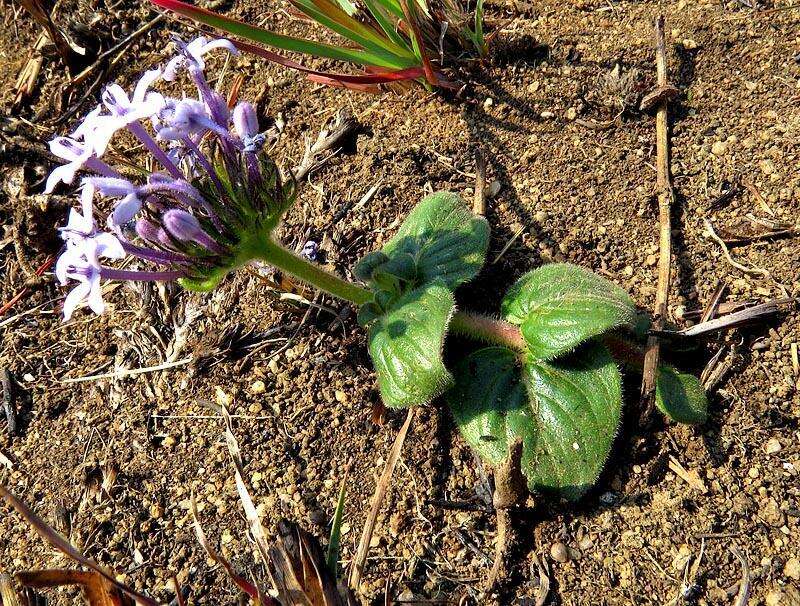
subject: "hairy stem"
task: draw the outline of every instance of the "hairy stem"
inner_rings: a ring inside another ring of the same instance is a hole
[[[466,312],[458,312],[452,318],[450,328],[454,333],[491,344],[505,346],[516,351],[524,352],[526,347],[525,341],[518,326],[504,321]]]
[[[262,260],[287,273],[329,294],[356,304],[361,305],[373,299],[373,295],[371,291],[341,278],[292,252],[271,240],[267,241],[261,244],[259,252]]]

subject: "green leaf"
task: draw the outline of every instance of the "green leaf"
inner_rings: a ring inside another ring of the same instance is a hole
[[[327,566],[334,578],[338,578],[338,562],[340,553],[341,535],[341,526],[342,526],[345,501],[347,473],[346,471],[340,487],[340,488],[327,549],[326,554],[326,562]]]
[[[353,273],[356,278],[365,282],[372,280],[373,271],[388,261],[390,258],[381,251],[373,251],[364,256],[355,266],[353,269]]]
[[[368,347],[378,378],[378,382],[383,401],[387,406],[395,408],[426,404],[441,394],[451,385],[452,377],[442,362],[442,349],[447,327],[454,308],[454,296],[447,287],[437,282],[410,291],[395,301],[385,313],[374,321],[369,330]]]
[[[656,389],[656,405],[663,413],[676,422],[690,424],[702,424],[708,419],[708,406],[707,395],[698,378],[690,374],[681,373],[669,366],[660,366],[658,370]]]
[[[485,219],[474,215],[457,194],[446,192],[438,192],[424,198],[407,217],[394,237],[384,246],[383,251],[390,258],[405,254],[411,255],[417,265],[417,285],[424,284],[439,280],[452,290],[477,275],[484,263],[489,241],[489,226]]]
[[[619,327],[633,328],[638,321],[635,306],[624,290],[595,274],[578,266],[567,264],[549,264],[541,267],[523,276],[508,292],[502,303],[502,313],[509,322],[520,325],[533,359],[549,360],[571,351],[585,341]]]
[[[620,422],[622,401],[620,372],[605,347],[592,341],[570,356],[554,362],[529,362],[521,364],[515,353],[503,347],[492,347],[479,350],[462,361],[454,371],[455,387],[448,392],[447,401],[463,437],[489,464],[498,465],[504,460],[513,441],[518,437],[523,441],[522,469],[530,489],[573,500],[579,498],[595,483],[606,461]]]

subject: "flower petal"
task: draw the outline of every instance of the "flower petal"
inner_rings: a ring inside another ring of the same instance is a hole
[[[86,280],[83,280],[73,288],[69,294],[67,295],[63,304],[63,316],[65,321],[69,320],[72,316],[74,311],[86,298],[90,291],[91,287],[90,283]]]

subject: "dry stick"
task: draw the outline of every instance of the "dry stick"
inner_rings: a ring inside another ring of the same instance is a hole
[[[476,175],[476,181],[474,193],[473,211],[476,215],[485,216],[487,208],[485,191],[486,185],[486,163],[484,155],[480,149],[476,149],[475,153]]]
[[[376,521],[382,502],[392,478],[393,472],[400,456],[404,442],[414,416],[414,408],[410,408],[404,423],[394,442],[382,475],[377,485],[372,500],[369,513],[367,517],[350,574],[349,585],[353,591],[357,591],[366,562],[370,544]]]
[[[656,119],[657,147],[657,176],[660,234],[660,253],[658,271],[658,284],[654,312],[653,329],[663,330],[667,315],[667,304],[670,285],[671,257],[671,207],[674,196],[671,182],[669,161],[670,161],[668,125],[668,103],[665,97],[659,104]],[[640,404],[642,423],[647,423],[652,415],[656,386],[657,370],[660,358],[660,341],[658,336],[652,335],[648,338],[644,362]],[[660,15],[655,22],[657,84],[659,88],[668,88],[664,16]]]
[[[516,541],[511,514],[523,503],[527,493],[526,483],[521,470],[522,442],[518,437],[510,446],[508,456],[505,461],[496,467],[494,471],[495,490],[493,496],[493,503],[496,513],[497,527],[495,559],[486,584],[486,592],[491,594],[508,574],[507,562],[509,553]]]

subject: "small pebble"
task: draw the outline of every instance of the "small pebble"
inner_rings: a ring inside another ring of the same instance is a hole
[[[727,143],[720,141],[716,141],[713,145],[711,150],[714,155],[719,156],[725,155],[727,152]]]
[[[786,563],[784,567],[783,572],[785,576],[792,579],[796,581],[800,581],[800,560],[795,557],[791,557]]]
[[[764,447],[766,454],[770,455],[775,454],[781,451],[782,447],[780,441],[776,438],[770,438],[766,443]]]
[[[265,392],[265,383],[260,380],[256,380],[251,384],[250,390],[252,394],[261,394]]]
[[[568,562],[570,558],[569,550],[565,544],[561,542],[555,542],[551,547],[550,552],[551,558],[555,561],[562,563]]]

